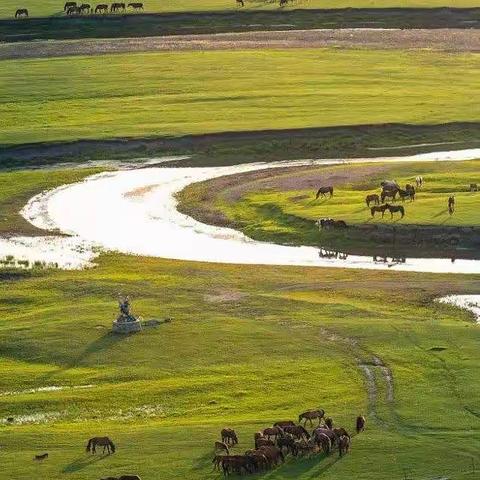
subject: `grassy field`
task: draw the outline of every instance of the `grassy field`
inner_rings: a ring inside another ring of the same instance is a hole
[[[297,0],[282,8],[282,10],[297,9],[324,9],[351,8],[419,8],[452,7],[461,8],[478,7],[478,2],[471,0]],[[206,0],[199,2],[192,0],[146,0],[145,5],[145,12],[151,13],[156,12],[186,12],[239,10],[234,0]],[[13,17],[17,8],[28,8],[30,16],[52,16],[63,15],[64,2],[60,0],[47,0],[43,2],[36,0],[24,0],[20,3],[15,0],[5,0],[0,6],[0,17]],[[245,6],[242,10],[262,10],[279,9],[279,1],[271,1],[245,0]],[[94,6],[100,2],[94,2]]]
[[[457,121],[477,121],[480,113],[472,106],[472,92],[478,90],[480,82],[479,56],[432,53],[395,53],[378,51],[290,50],[285,51],[211,52],[160,53],[13,61],[2,61],[0,73],[0,112],[3,127],[0,133],[0,144],[6,145],[63,140],[145,136],[248,130],[277,129],[398,122],[429,124]]]
[[[320,218],[332,218],[346,221],[348,225],[371,224],[435,226],[441,227],[456,226],[480,226],[478,207],[480,194],[469,192],[469,183],[480,183],[479,161],[435,163],[427,162],[382,165],[371,164],[275,170],[245,174],[234,178],[225,177],[191,185],[179,194],[180,210],[206,222],[239,228],[252,238],[289,244],[318,245],[324,240],[331,240],[338,235],[331,232],[319,232],[314,222]],[[427,183],[417,193],[416,202],[396,202],[404,205],[406,213],[402,220],[397,213],[392,221],[388,212],[383,219],[380,214],[373,218],[365,202],[366,194],[380,193],[379,183],[385,179],[396,179],[403,187],[407,183],[415,184],[416,175],[422,175]],[[314,200],[317,187],[327,184],[335,187],[334,196]],[[351,231],[341,235],[358,245],[365,241],[365,234],[360,231],[357,239]],[[447,200],[450,195],[456,195],[456,210],[454,216],[448,213]]]

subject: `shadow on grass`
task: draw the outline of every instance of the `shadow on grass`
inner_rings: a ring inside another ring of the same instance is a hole
[[[444,215],[448,212],[448,208],[445,208],[445,209],[439,212],[433,216],[433,218],[437,218]]]
[[[75,460],[63,468],[62,471],[64,473],[73,473],[83,469],[84,468],[108,457],[108,455],[99,455],[97,456],[91,455],[87,456],[83,456]]]
[[[193,463],[193,469],[196,470],[200,470],[204,471],[208,466],[211,466],[213,471],[213,467],[212,460],[216,454],[212,451],[213,452],[208,452],[196,458]]]

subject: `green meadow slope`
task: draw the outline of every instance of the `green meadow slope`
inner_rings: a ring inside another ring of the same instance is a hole
[[[445,53],[336,50],[312,50],[156,53],[29,60],[2,61],[0,72],[0,114],[2,121],[0,144],[5,145],[66,140],[177,135],[214,132],[279,129],[400,122],[420,125],[479,120],[479,111],[475,106],[472,93],[480,88],[480,57],[476,54],[453,55]]]

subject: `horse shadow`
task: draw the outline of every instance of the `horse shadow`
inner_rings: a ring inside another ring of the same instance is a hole
[[[448,208],[445,208],[445,209],[439,212],[433,216],[433,218],[437,218],[444,215],[448,212]]]
[[[204,470],[205,468],[209,466],[213,466],[212,461],[213,458],[215,454],[214,452],[210,452],[209,454],[208,452],[196,458],[193,463],[193,469],[196,470]]]
[[[99,456],[92,455],[87,456],[83,456],[75,460],[66,466],[62,469],[62,473],[73,473],[83,469],[84,468],[108,457],[108,455],[97,455]]]

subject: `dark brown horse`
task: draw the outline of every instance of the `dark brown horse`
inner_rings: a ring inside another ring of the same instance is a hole
[[[333,429],[333,419],[329,417],[324,420],[324,422],[326,427],[331,430]]]
[[[349,436],[343,435],[339,438],[338,442],[339,454],[340,457],[349,452],[350,444],[351,441]]]
[[[78,6],[77,5],[77,2],[73,1],[67,1],[64,5],[64,12],[66,12],[69,8]]]
[[[140,10],[144,10],[144,4],[140,2],[134,2],[132,3],[128,3],[128,5],[127,6],[137,11]]]
[[[110,11],[111,13],[116,12],[120,10],[125,11],[125,3],[123,3],[115,2],[111,4]]]
[[[369,206],[370,208],[370,203],[372,203],[372,201],[375,205],[379,205],[380,203],[380,198],[378,194],[368,194],[365,199],[368,208]]]
[[[229,449],[226,443],[222,442],[216,441],[214,445],[214,450],[217,451],[225,451],[228,456],[229,454]]]
[[[403,206],[399,205],[396,205],[386,204],[387,209],[390,211],[391,217],[393,220],[393,214],[398,212],[401,214],[401,218],[403,218],[405,214],[405,210]]]
[[[290,420],[286,420],[284,421],[279,421],[274,423],[273,425],[274,427],[278,427],[283,428],[287,426],[295,426],[295,422]]]
[[[71,6],[73,7],[69,7],[66,12],[67,15],[74,15],[79,14],[81,13],[80,8],[76,6]]]
[[[89,13],[91,10],[91,5],[89,4],[83,3],[85,4],[81,4],[79,8],[79,13]]]
[[[356,422],[356,430],[357,434],[364,431],[365,429],[366,421],[365,417],[360,415],[360,416],[357,417]]]
[[[229,428],[225,428],[221,430],[221,436],[222,442],[228,445],[233,445],[238,444],[238,438],[235,431],[233,429]]]
[[[300,423],[303,419],[304,421],[304,427],[306,424],[308,420],[313,427],[313,423],[312,420],[314,419],[318,419],[318,424],[320,424],[321,419],[325,416],[325,411],[321,409],[317,409],[319,410],[311,410],[304,412],[299,415],[298,422]]]
[[[373,217],[376,215],[374,214],[378,212],[382,213],[382,218],[384,217],[385,211],[389,208],[385,205],[382,205],[378,206],[374,206],[370,208],[372,218]]]
[[[471,183],[470,186],[470,192],[478,192],[479,188],[477,183]]]
[[[395,201],[397,193],[398,193],[398,189],[393,189],[391,190],[382,190],[382,191],[380,196],[382,204],[386,199],[392,199],[390,200]]]
[[[272,437],[276,440],[278,436],[282,435],[283,433],[283,429],[277,426],[273,426],[275,427],[269,427],[264,429],[262,433],[264,438],[271,439]]]
[[[314,434],[312,434],[312,439],[323,452],[327,455],[329,455],[331,451],[332,445],[332,443],[329,437],[329,436],[324,433],[318,432],[314,432]]]
[[[20,9],[17,9],[15,14],[15,18],[24,17],[28,17],[29,15],[28,10],[24,8]]]
[[[328,192],[331,198],[332,197],[334,191],[333,186],[323,186],[325,187],[320,187],[317,192],[316,195],[315,199],[318,199],[320,196],[325,197]]]
[[[398,194],[401,200],[404,201],[408,198],[411,200],[409,201],[414,201],[415,199],[415,191],[412,186],[412,189],[406,190],[399,189],[398,192]]]
[[[98,4],[95,9],[95,14],[100,13],[108,13],[108,5],[106,4]]]
[[[92,452],[92,454],[96,454],[96,446],[103,446],[103,453],[105,453],[105,449],[107,450],[108,454],[115,453],[115,446],[111,440],[107,437],[94,437],[88,440],[86,448],[86,452]]]
[[[450,215],[452,215],[454,213],[455,209],[455,198],[453,195],[449,197],[448,202],[448,210]]]
[[[48,453],[43,453],[45,454],[35,455],[34,460],[39,461],[41,461],[47,459],[49,455]]]
[[[299,425],[294,425],[296,426],[287,426],[284,428],[284,432],[298,439],[299,439],[303,438],[307,440],[310,438],[310,434],[308,432],[303,426]]]

